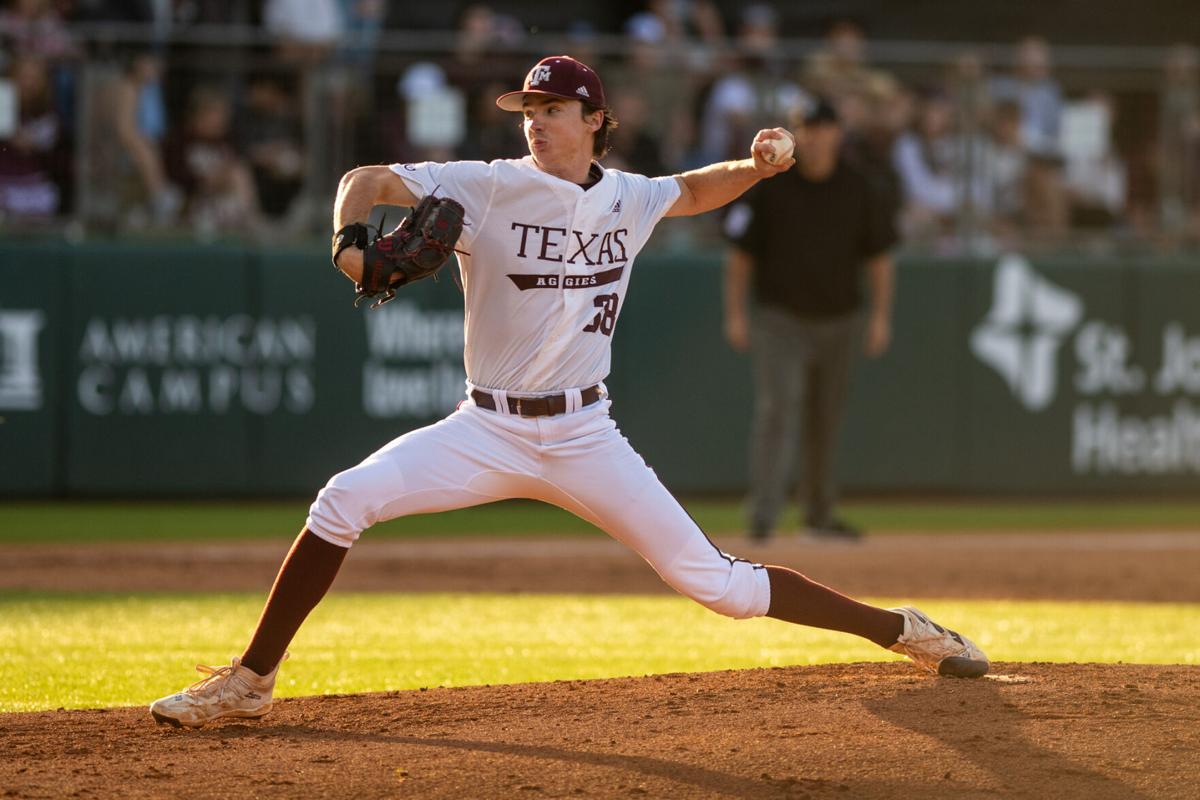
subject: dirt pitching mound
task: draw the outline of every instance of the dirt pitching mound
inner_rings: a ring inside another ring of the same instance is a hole
[[[988,679],[967,681],[929,677],[904,664],[856,664],[575,682],[447,689],[283,700],[264,720],[218,722],[196,732],[155,726],[144,708],[0,715],[0,795],[7,797],[227,797],[484,798],[488,797],[699,798],[962,798],[966,797],[1193,798],[1200,780],[1200,668],[1114,665],[997,664]]]

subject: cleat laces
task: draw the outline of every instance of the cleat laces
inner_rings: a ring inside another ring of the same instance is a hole
[[[231,664],[219,668],[201,664],[196,664],[196,670],[205,676],[191,685],[184,693],[198,695],[209,693],[219,685],[219,690],[217,696],[218,700],[222,699],[229,680],[240,665],[240,658],[234,657]]]

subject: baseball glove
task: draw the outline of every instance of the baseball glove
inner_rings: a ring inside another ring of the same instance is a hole
[[[334,263],[341,251],[353,245],[364,251],[361,283],[356,284],[356,307],[366,299],[380,297],[370,307],[375,308],[392,299],[399,287],[435,275],[448,260],[462,231],[464,215],[464,207],[453,199],[432,197],[427,195],[398,227],[388,234],[379,233],[371,240],[369,227],[360,223],[349,224],[335,235]]]

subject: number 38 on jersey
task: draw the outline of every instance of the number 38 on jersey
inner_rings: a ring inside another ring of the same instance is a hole
[[[610,337],[614,331],[619,302],[619,296],[615,293],[596,296],[592,303],[600,310],[595,315],[591,323],[584,327],[583,331],[588,333],[597,332]]]

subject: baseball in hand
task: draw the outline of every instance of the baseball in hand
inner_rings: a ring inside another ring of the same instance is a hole
[[[775,164],[783,162],[792,156],[794,149],[794,139],[790,134],[785,132],[785,135],[780,138],[766,139],[763,143],[770,147],[770,151],[764,154],[764,160],[771,164]]]

